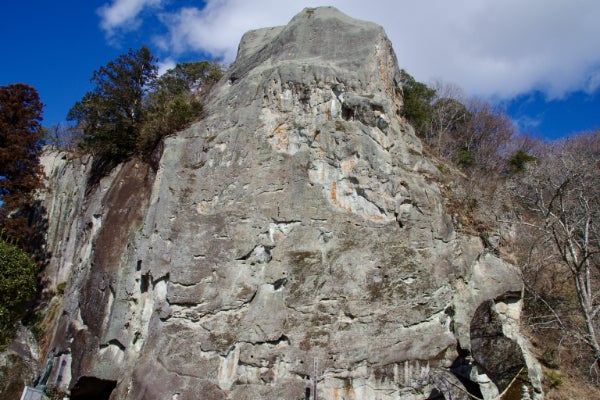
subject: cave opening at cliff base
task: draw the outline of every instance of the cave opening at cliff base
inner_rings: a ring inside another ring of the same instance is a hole
[[[71,400],[108,400],[116,386],[117,382],[113,380],[105,380],[94,377],[81,377],[77,382],[71,391]]]

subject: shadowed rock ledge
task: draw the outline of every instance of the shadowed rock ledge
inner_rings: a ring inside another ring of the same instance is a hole
[[[47,246],[54,256],[46,272],[52,286],[68,281],[48,348],[55,348],[55,360],[50,382],[73,390],[73,399],[92,396],[111,388],[110,399],[304,399],[312,389],[313,366],[316,359],[319,399],[468,399],[467,391],[490,399],[505,389],[520,370],[522,378],[510,390],[518,396],[524,383],[535,398],[541,398],[539,373],[518,330],[522,285],[514,268],[485,250],[480,239],[455,232],[435,178],[439,172],[424,154],[412,128],[398,115],[403,101],[395,55],[382,27],[350,18],[331,7],[302,10],[287,26],[250,31],[242,39],[236,60],[206,101],[207,118],[167,140],[157,173],[135,160],[120,166],[86,196],[85,186],[90,160],[63,160],[61,154],[48,153],[44,160],[51,189],[43,201],[51,214]]]

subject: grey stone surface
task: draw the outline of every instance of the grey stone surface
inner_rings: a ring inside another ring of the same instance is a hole
[[[84,376],[117,383],[112,399],[303,399],[311,382],[314,359],[318,361],[320,399],[417,399],[444,393],[466,399],[461,383],[450,369],[471,347],[470,328],[475,311],[482,303],[518,296],[522,287],[513,267],[485,252],[480,239],[457,233],[444,210],[433,164],[425,156],[412,128],[398,115],[403,102],[395,55],[382,27],[350,18],[331,8],[305,9],[286,26],[249,32],[242,39],[237,59],[208,97],[205,120],[167,139],[158,171],[133,161],[121,166],[95,188],[86,188],[90,160],[66,162],[61,154],[48,154],[45,163],[51,189],[45,200],[51,222],[47,243],[54,256],[47,273],[50,285],[69,281],[53,331],[52,345],[61,354],[69,354],[71,388]],[[515,315],[503,314],[505,322]]]

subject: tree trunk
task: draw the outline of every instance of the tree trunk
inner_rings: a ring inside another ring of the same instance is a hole
[[[600,346],[598,342],[592,317],[593,308],[590,296],[586,290],[586,286],[584,280],[585,278],[580,271],[574,278],[580,306],[585,319],[588,338],[588,343],[593,351],[596,365],[600,370]]]

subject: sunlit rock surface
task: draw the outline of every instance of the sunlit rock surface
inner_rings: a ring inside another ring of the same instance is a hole
[[[237,59],[206,101],[206,119],[167,139],[157,172],[134,160],[120,166],[96,186],[87,187],[91,160],[65,160],[63,154],[49,153],[44,160],[51,190],[44,198],[49,217],[48,250],[54,255],[45,274],[52,287],[68,281],[48,346],[56,354],[51,382],[72,390],[73,398],[150,399],[304,399],[312,395],[315,364],[319,399],[379,399],[468,398],[467,391],[490,398],[504,390],[519,370],[531,382],[530,393],[540,399],[539,378],[517,329],[522,285],[513,267],[485,251],[479,238],[457,233],[444,209],[435,167],[424,154],[412,128],[398,115],[403,103],[396,58],[382,27],[353,19],[332,8],[302,10],[287,26],[251,31],[242,38]],[[499,360],[507,352],[511,352],[508,364]]]

